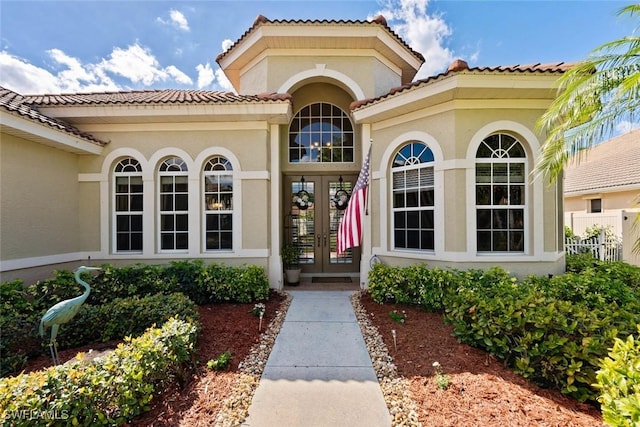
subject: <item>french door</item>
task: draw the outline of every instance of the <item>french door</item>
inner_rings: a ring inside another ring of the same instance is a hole
[[[301,259],[302,273],[318,274],[323,273],[355,273],[359,271],[360,247],[350,249],[341,254],[337,254],[337,236],[339,224],[342,220],[347,201],[345,196],[350,194],[357,179],[357,175],[307,176],[298,176],[285,176],[285,212],[289,213],[286,224],[287,228],[285,239],[298,245],[301,250]]]

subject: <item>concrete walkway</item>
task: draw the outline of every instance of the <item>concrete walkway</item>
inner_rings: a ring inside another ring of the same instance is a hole
[[[365,427],[391,426],[391,420],[349,298],[352,291],[290,291],[292,301],[253,398],[248,417],[244,425],[254,427],[324,427],[331,426]]]

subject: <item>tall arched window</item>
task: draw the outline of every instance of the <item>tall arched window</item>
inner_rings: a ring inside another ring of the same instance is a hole
[[[353,162],[354,152],[354,133],[352,124],[347,114],[338,107],[328,103],[314,103],[303,108],[294,116],[289,129],[289,161],[309,163],[316,162]]]
[[[164,251],[170,251],[175,250],[182,251],[188,249],[188,171],[186,163],[181,159],[177,157],[172,157],[163,161],[159,168],[159,200],[160,204],[159,233],[160,249]]]
[[[114,187],[114,221],[115,226],[114,235],[114,248],[116,252],[142,252],[143,246],[143,190],[142,169],[140,164],[135,158],[126,158],[119,161],[115,166],[113,171]]]
[[[526,173],[525,163],[526,159],[526,153],[521,143],[512,136],[505,134],[495,134],[488,137],[481,142],[476,154],[476,192],[477,252],[524,252],[524,237]]]
[[[231,250],[233,239],[233,171],[231,163],[225,157],[219,156],[215,156],[205,163],[203,172],[204,178],[203,188],[204,194],[205,226],[205,250]]]
[[[400,148],[393,160],[392,169],[393,212],[394,248],[401,249],[434,250],[434,157],[431,149],[421,142],[413,141]]]

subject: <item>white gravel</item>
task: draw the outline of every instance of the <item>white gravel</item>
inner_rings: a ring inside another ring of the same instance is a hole
[[[369,322],[366,312],[359,302],[359,293],[354,293],[351,297],[351,301],[374,367],[386,403],[392,418],[392,426],[421,426],[416,410],[416,405],[408,396],[408,381],[398,375],[396,367],[376,327]],[[262,334],[260,342],[251,349],[248,356],[240,363],[239,368],[240,374],[229,397],[222,404],[222,408],[215,420],[215,426],[228,427],[241,426],[248,416],[249,407],[267,361],[283,322],[291,301],[291,296],[285,293],[285,298],[281,310],[277,312],[275,317]]]

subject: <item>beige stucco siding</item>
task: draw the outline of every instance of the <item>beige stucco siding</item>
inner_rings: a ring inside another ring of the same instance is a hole
[[[248,180],[243,184],[242,205],[243,218],[242,219],[242,244],[244,249],[264,249],[268,247],[267,232],[270,218],[268,206],[269,206],[269,185],[267,181],[261,180]]]
[[[246,70],[241,76],[241,89],[243,93],[253,94],[285,90],[289,92],[296,89],[304,80],[330,81],[343,88],[350,89],[354,85],[360,89],[365,98],[372,98],[386,93],[390,89],[401,85],[400,70],[394,68],[380,58],[372,57],[367,55],[375,55],[375,52],[349,51],[345,50],[341,55],[331,57],[322,55],[314,56],[309,55],[309,51],[289,52],[285,55],[259,59],[254,62],[256,66]],[[352,96],[356,96],[355,92],[351,90]]]
[[[3,134],[0,143],[1,158],[0,163],[0,183],[2,198],[0,209],[0,250],[3,260],[11,260],[26,257],[38,257],[77,252],[80,245],[78,213],[78,164],[76,155],[16,137]]]
[[[109,203],[110,199],[109,195],[100,195],[100,184],[96,182],[80,182],[78,191],[79,199],[78,210],[79,214],[78,233],[79,250],[87,252],[100,251],[100,233],[99,235],[101,217],[100,216],[100,209],[101,203]]]
[[[593,199],[602,199],[602,210],[606,212],[610,210],[628,209],[634,207],[637,202],[637,199],[640,192],[637,188],[633,190],[610,192],[612,191],[599,192],[595,191],[591,193],[583,194],[576,196],[569,196],[565,197],[565,212],[588,212],[590,200]]]

